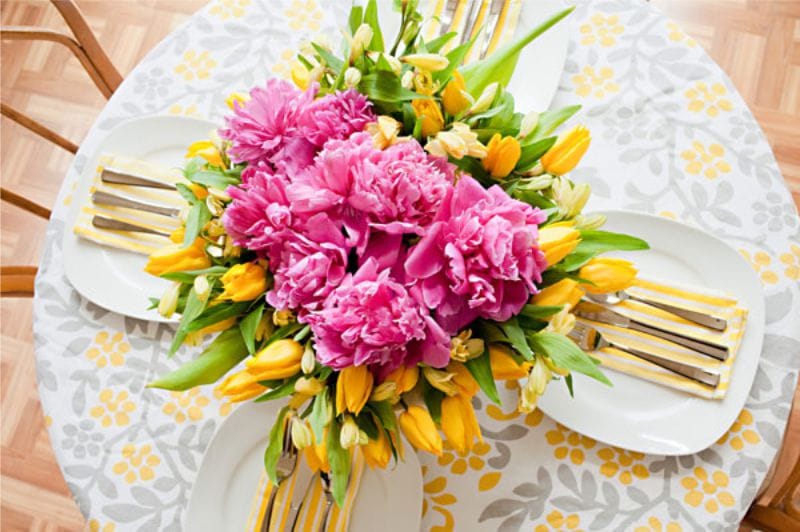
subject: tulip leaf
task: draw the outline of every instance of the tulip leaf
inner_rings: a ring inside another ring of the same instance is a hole
[[[396,418],[393,407],[389,401],[379,401],[377,402],[369,402],[367,406],[369,408],[377,415],[380,420],[382,425],[389,431],[396,432],[397,429]]]
[[[189,331],[187,327],[193,321],[205,310],[207,301],[201,301],[197,296],[193,286],[188,293],[185,305],[180,322],[169,351],[169,356],[173,356],[183,342]]]
[[[255,402],[263,402],[280,398],[290,395],[295,391],[295,384],[301,375],[298,374],[284,381],[279,385],[271,389],[267,392],[255,399]],[[265,382],[261,382],[262,386]]]
[[[249,306],[249,302],[240,302],[231,304],[217,305],[208,308],[194,320],[185,327],[188,332],[194,332],[213,325],[232,317],[237,317],[245,312]]]
[[[193,204],[188,213],[185,225],[185,232],[183,242],[183,248],[193,244],[204,226],[211,220],[211,214],[205,203],[199,201]]]
[[[465,365],[480,387],[489,399],[498,405],[502,404],[497,390],[496,385],[491,369],[490,357],[488,350],[488,342],[484,341],[485,346],[483,354],[466,362]]]
[[[434,422],[438,424],[441,420],[441,403],[445,396],[443,392],[433,387],[423,379],[423,399],[429,413]]]
[[[359,84],[359,91],[366,95],[371,100],[382,102],[395,103],[429,97],[405,88],[401,85],[401,81],[393,72],[377,71],[372,73],[364,75]]]
[[[367,410],[363,410],[359,415],[355,417],[355,421],[358,427],[366,433],[369,439],[376,440],[379,436],[379,429],[375,421],[373,414]]]
[[[195,277],[202,275],[212,276],[217,277],[222,275],[227,272],[229,268],[224,266],[212,266],[212,267],[196,270],[191,270],[179,272],[170,272],[159,275],[160,277],[169,280],[186,284],[190,284],[194,282]]]
[[[581,240],[573,252],[569,255],[558,265],[558,269],[569,272],[578,269],[594,257],[605,252],[619,250],[630,251],[650,249],[647,241],[629,235],[597,230],[581,230]]]
[[[581,105],[573,105],[554,110],[549,110],[541,113],[537,123],[533,130],[525,137],[524,142],[526,144],[538,141],[553,133],[556,129],[559,126],[575,114],[579,110],[581,109]]]
[[[268,444],[264,454],[264,464],[266,472],[270,480],[273,484],[277,484],[277,472],[276,470],[278,461],[283,451],[283,445],[284,435],[287,428],[286,418],[290,408],[286,406],[280,410],[276,419],[271,429]]]
[[[534,354],[529,345],[524,332],[520,326],[516,317],[499,324],[512,347],[518,352],[527,360],[533,359]]]
[[[516,166],[516,170],[521,171],[527,170],[537,163],[546,152],[555,144],[557,137],[553,136],[539,140],[530,144],[522,146],[520,158]]]
[[[330,51],[316,43],[312,42],[311,45],[320,56],[327,65],[333,70],[338,73],[342,71],[344,65],[344,61],[333,55]]]
[[[576,372],[581,373],[610,386],[612,385],[608,378],[598,369],[594,360],[567,337],[550,331],[542,331],[535,334],[529,335],[530,342],[536,352],[549,356],[557,366]]]
[[[476,32],[476,34],[467,42],[454,48],[445,56],[448,60],[448,66],[441,70],[433,73],[433,79],[445,85],[447,81],[451,78],[453,71],[460,67],[481,32]],[[476,97],[479,95],[473,95]]]
[[[209,170],[204,170],[196,173],[188,178],[191,182],[205,186],[210,188],[214,188],[220,190],[225,190],[230,185],[237,185],[241,183],[240,179],[236,177],[228,176],[221,172]]]
[[[369,25],[373,31],[373,36],[367,48],[367,49],[371,51],[384,52],[384,42],[378,18],[378,9],[376,0],[369,0],[364,13],[363,22]]]
[[[341,508],[343,504],[348,483],[351,465],[350,462],[350,453],[341,446],[340,439],[341,425],[339,421],[335,418],[331,420],[327,441],[328,460],[330,467],[331,490],[336,504]]]
[[[555,314],[562,310],[565,306],[561,305],[549,306],[528,304],[523,307],[523,308],[520,314],[529,317],[529,318],[540,319],[546,318]]]
[[[363,7],[359,5],[353,5],[349,14],[348,20],[348,24],[351,35],[355,34],[358,28],[361,24],[363,20]]]
[[[237,327],[225,331],[218,335],[210,345],[195,359],[185,364],[178,369],[149,384],[148,387],[177,391],[184,391],[199,385],[210,384],[217,381],[247,356],[247,349]]]
[[[449,32],[445,34],[433,39],[429,42],[424,44],[428,53],[437,53],[451,40],[457,35],[457,32]]]
[[[263,347],[266,347],[274,342],[285,338],[290,336],[304,327],[303,323],[293,322],[279,328],[274,331],[272,335],[268,338]]]
[[[567,386],[569,393],[571,397],[574,397],[573,381],[572,376],[573,375],[569,374],[564,377],[565,383]]]
[[[262,318],[264,310],[264,304],[259,304],[256,308],[247,315],[238,325],[247,348],[249,354],[252,355],[255,353],[255,338],[257,328]]]
[[[330,421],[330,416],[331,408],[328,389],[326,386],[320,393],[315,396],[309,418],[309,422],[315,438],[315,442],[323,442],[324,429]]]

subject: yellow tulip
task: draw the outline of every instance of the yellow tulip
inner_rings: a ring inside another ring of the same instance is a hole
[[[266,392],[267,388],[260,384],[248,371],[244,370],[228,376],[217,386],[217,390],[227,397],[232,402],[241,402],[258,396]]]
[[[454,374],[449,372],[425,366],[422,371],[427,382],[433,387],[450,396],[454,395],[458,393],[458,388],[453,382]]]
[[[209,194],[208,190],[205,187],[195,183],[188,183],[188,187],[192,192],[196,198],[202,200],[207,198]]]
[[[303,346],[295,340],[287,339],[281,339],[270,344],[245,362],[248,371],[259,381],[284,379],[292,376],[299,372],[303,350]]]
[[[432,99],[414,99],[411,103],[417,118],[421,120],[422,125],[421,130],[423,137],[430,137],[436,135],[442,128],[444,124],[444,119],[438,103]]]
[[[490,363],[493,377],[498,380],[517,380],[527,376],[530,368],[530,363],[526,362],[519,364],[512,355],[509,347],[503,344],[492,344],[489,348]]]
[[[587,283],[582,285],[587,292],[594,293],[605,293],[623,290],[631,286],[637,275],[637,270],[631,262],[623,259],[608,257],[595,257],[580,269],[578,276],[583,279],[591,282],[592,284]]]
[[[206,160],[210,164],[215,167],[224,168],[225,166],[222,156],[218,148],[213,142],[204,140],[192,143],[188,148],[185,158],[190,159],[199,156]]]
[[[455,70],[451,81],[447,84],[442,92],[441,97],[443,107],[448,114],[452,116],[457,116],[469,108],[472,103],[466,91],[466,86],[465,81],[461,73]]]
[[[478,135],[466,124],[459,122],[452,122],[451,129],[444,131],[440,131],[435,138],[429,140],[425,146],[425,150],[434,155],[444,157],[451,156],[456,159],[461,159],[465,156],[481,159],[487,156],[487,149],[478,139]]]
[[[584,290],[580,287],[582,286],[579,282],[569,278],[565,278],[543,289],[530,300],[531,304],[543,306],[554,306],[569,305],[569,308],[573,308],[580,300],[584,294]]]
[[[476,438],[482,442],[482,437],[475,413],[469,397],[460,394],[452,397],[445,397],[441,404],[441,420],[442,430],[448,441],[459,454],[464,455],[470,451]]]
[[[433,72],[445,69],[449,64],[449,60],[442,55],[429,53],[419,53],[415,54],[409,54],[400,58],[401,61],[405,63],[425,71]]]
[[[315,443],[304,448],[303,452],[310,469],[314,472],[321,471],[328,472],[330,468],[328,463],[327,448],[325,441],[327,437],[327,428],[323,433],[323,437],[321,442],[317,443],[312,431],[312,439]]]
[[[372,469],[382,469],[386,468],[392,455],[390,443],[383,429],[379,428],[377,439],[369,439],[367,443],[361,446],[362,451],[366,462]]]
[[[446,370],[454,375],[452,382],[458,390],[458,394],[469,397],[473,397],[478,392],[480,388],[477,382],[464,364],[457,362],[452,362],[447,366]]]
[[[359,444],[361,432],[353,417],[351,416],[346,416],[341,428],[340,435],[340,444],[343,449],[350,449]]]
[[[151,254],[144,269],[148,273],[155,276],[159,276],[166,273],[204,269],[211,266],[211,261],[205,250],[205,240],[198,238],[191,245],[184,247],[180,244],[172,244],[164,247]]]
[[[541,159],[541,164],[546,172],[555,175],[563,175],[574,169],[588,148],[591,140],[590,131],[583,126],[579,125],[560,137],[556,143]]]
[[[313,444],[313,436],[310,428],[305,420],[296,417],[291,424],[290,434],[292,442],[297,449],[301,450]]]
[[[375,387],[371,393],[370,400],[376,402],[389,400],[391,404],[397,403],[400,399],[397,393],[397,383],[387,380]]]
[[[185,226],[180,226],[171,232],[169,236],[170,241],[176,244],[179,244],[183,242],[185,234]],[[190,187],[191,189],[191,184]]]
[[[241,92],[232,92],[225,100],[225,102],[230,109],[234,110],[237,103],[241,107],[250,100],[249,94]]]
[[[221,280],[223,285],[224,291],[220,298],[237,302],[250,301],[262,295],[266,290],[267,286],[265,268],[255,263],[243,263],[234,265],[222,276]]]
[[[415,365],[410,366],[401,366],[386,377],[386,380],[393,381],[397,384],[396,390],[398,394],[402,394],[411,390],[416,386],[419,376],[419,368]]]
[[[566,225],[554,224],[540,228],[539,232],[538,243],[539,248],[544,254],[548,266],[554,265],[562,260],[573,251],[580,241],[580,232],[573,228]]]
[[[427,410],[417,405],[412,405],[404,412],[399,415],[399,424],[408,441],[416,448],[440,456],[442,452],[442,440],[433,420]]]
[[[311,396],[314,396],[321,392],[325,387],[325,383],[319,379],[306,377],[300,377],[295,383],[295,391],[301,393]],[[301,366],[302,368],[302,361]]]
[[[499,179],[508,176],[513,170],[520,158],[521,154],[521,148],[518,140],[510,136],[503,137],[501,134],[497,133],[491,138],[487,146],[487,156],[482,160],[483,168],[494,178]]]
[[[373,145],[378,149],[384,149],[389,146],[394,144],[399,141],[398,134],[401,130],[402,124],[390,116],[384,115],[380,115],[377,120],[366,125],[365,129],[373,138]]]
[[[299,61],[292,61],[290,68],[290,75],[293,82],[300,90],[305,91],[309,86],[311,79],[310,71]]]
[[[336,386],[336,410],[338,414],[348,411],[358,415],[366,403],[369,398],[373,388],[374,378],[369,369],[365,366],[351,366],[342,370],[339,374]]]

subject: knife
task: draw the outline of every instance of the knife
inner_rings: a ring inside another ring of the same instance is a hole
[[[160,236],[169,237],[168,233],[155,230],[148,228],[125,222],[97,215],[92,217],[92,225],[97,228],[106,230],[110,230],[134,232],[146,233]]]
[[[120,196],[102,191],[95,191],[92,196],[93,204],[102,205],[117,206],[142,211],[148,212],[170,217],[176,217],[180,213],[180,209],[143,202]]]
[[[161,189],[172,190],[176,189],[175,185],[161,181],[111,168],[107,167],[101,171],[101,181],[107,183],[127,185]]]

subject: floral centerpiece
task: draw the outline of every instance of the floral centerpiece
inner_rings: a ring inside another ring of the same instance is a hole
[[[628,286],[637,272],[628,261],[597,256],[609,250],[647,248],[640,239],[599,230],[604,217],[581,215],[591,189],[566,177],[590,145],[590,133],[581,125],[557,137],[553,132],[577,111],[579,106],[522,115],[506,89],[521,48],[572,11],[567,9],[485,59],[462,66],[474,40],[455,46],[453,32],[426,42],[420,35],[421,18],[414,0],[400,2],[401,30],[388,47],[378,24],[375,1],[352,9],[341,52],[315,42],[299,51],[292,83],[274,80],[228,99],[232,111],[216,139],[192,144],[179,191],[188,204],[183,227],[171,236],[175,243],[151,255],[146,270],[174,283],[154,304],[163,315],[182,314],[170,354],[186,342],[198,346],[208,334],[219,333],[196,358],[150,386],[177,391],[222,380],[218,389],[233,401],[289,398],[271,432],[264,463],[272,479],[285,430],[315,468],[331,471],[336,501],[344,497],[351,451],[359,446],[372,467],[384,467],[404,453],[401,432],[415,448],[438,454],[445,440],[463,454],[482,436],[470,398],[480,391],[499,403],[496,380],[526,379],[519,389],[519,411],[530,412],[551,378],[564,380],[572,392],[572,371],[609,383],[592,359],[566,337],[575,319],[569,312],[586,291],[614,291]]]

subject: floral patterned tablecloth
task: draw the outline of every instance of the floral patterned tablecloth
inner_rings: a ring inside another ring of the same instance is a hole
[[[761,363],[748,402],[731,429],[710,448],[695,455],[679,457],[647,456],[611,447],[562,427],[538,412],[518,418],[510,400],[503,409],[482,400],[478,413],[486,440],[465,458],[447,450],[441,458],[422,456],[425,498],[423,524],[425,530],[699,530],[733,529],[748,508],[781,444],[800,365],[800,222],[764,135],[729,80],[694,41],[645,2],[627,1],[581,2],[568,21],[571,38],[567,63],[554,105],[583,104],[580,119],[593,131],[593,145],[574,178],[593,185],[593,208],[628,208],[683,220],[720,237],[738,248],[762,279],[767,305],[767,331]],[[65,280],[61,246],[65,215],[77,180],[99,140],[111,129],[128,118],[149,114],[177,114],[221,119],[227,94],[262,82],[266,76],[287,76],[293,51],[303,39],[321,34],[336,36],[348,2],[312,0],[215,0],[153,50],[131,74],[101,114],[68,173],[51,222],[37,285],[35,329],[39,387],[53,445],[66,479],[92,530],[177,530],[205,447],[232,406],[215,396],[210,386],[174,394],[143,388],[150,379],[179,365],[165,356],[172,332],[168,326],[134,320],[110,313],[80,298]]]

